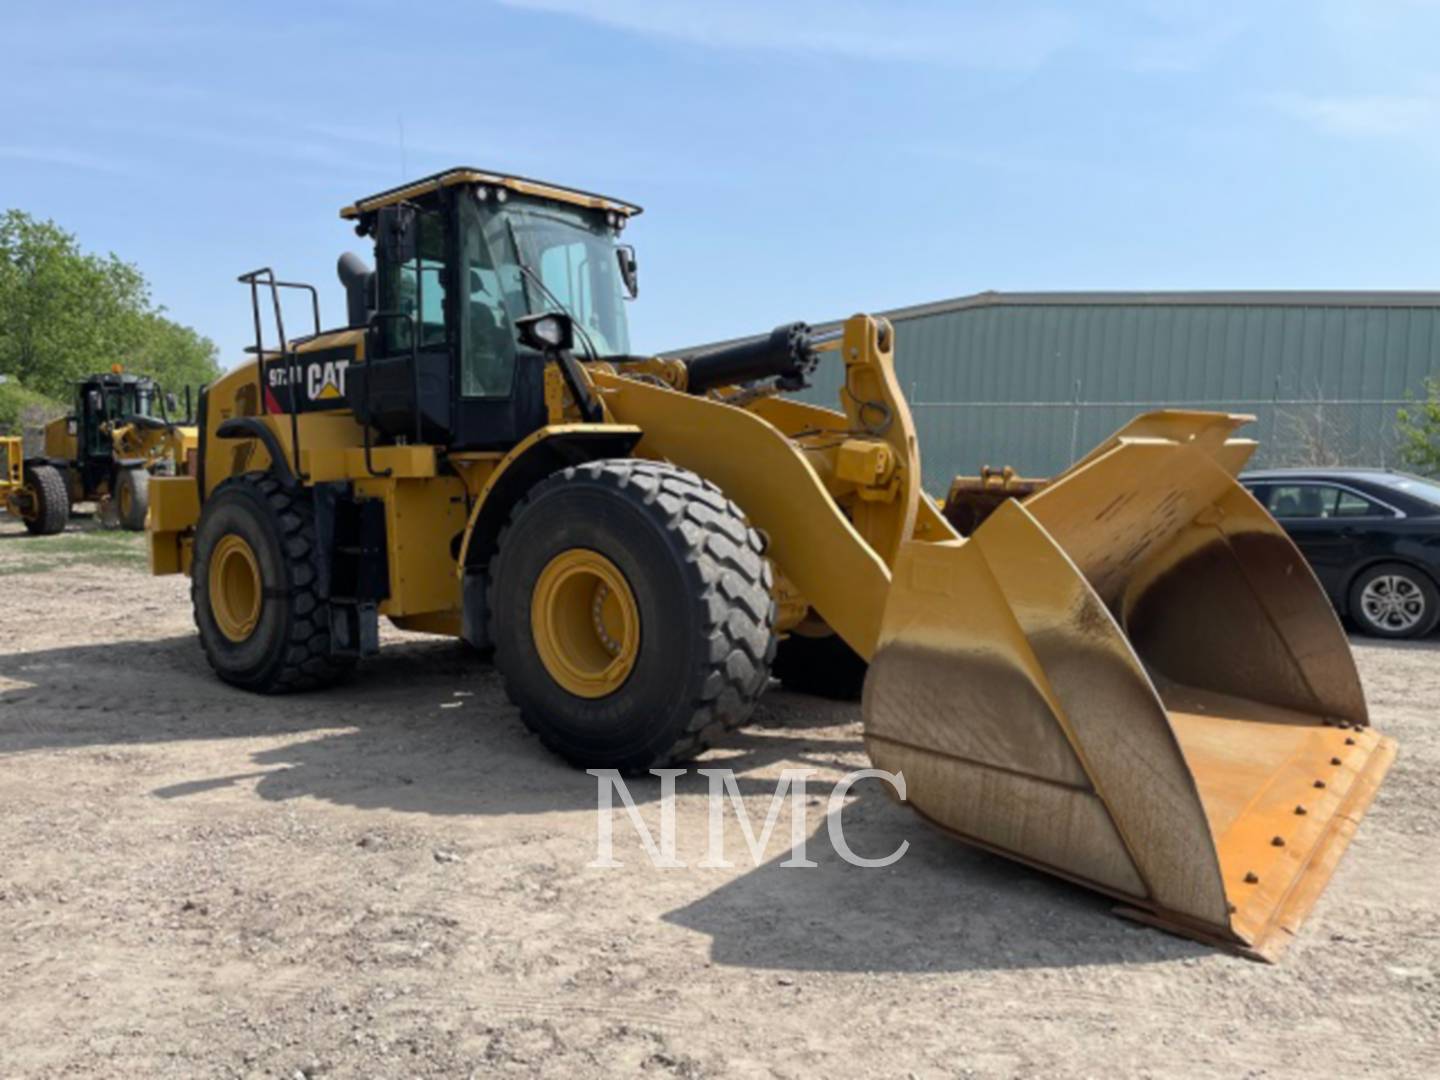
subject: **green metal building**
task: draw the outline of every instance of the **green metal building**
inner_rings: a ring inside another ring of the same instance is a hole
[[[1061,470],[1137,413],[1160,406],[1217,409],[1256,415],[1256,423],[1241,432],[1261,441],[1254,465],[1395,465],[1395,415],[1410,394],[1421,395],[1426,376],[1440,376],[1440,292],[986,293],[884,312],[895,326],[897,370],[917,420],[927,489],[943,493],[952,475],[1007,464],[1028,475],[1049,475]],[[838,399],[838,364],[823,363],[807,399],[832,406]]]

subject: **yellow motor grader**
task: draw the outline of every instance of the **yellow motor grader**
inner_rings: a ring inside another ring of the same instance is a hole
[[[637,291],[635,252],[618,238],[637,207],[616,199],[480,169],[458,168],[354,202],[340,213],[375,244],[376,266],[342,255],[348,325],[322,332],[315,291],[261,270],[246,275],[257,327],[251,359],[201,393],[196,470],[152,484],[149,544],[154,573],[188,573],[202,648],[219,678],[259,693],[322,687],[378,648],[378,622],[460,637],[489,652],[525,722],[553,751],[579,766],[642,770],[686,759],[749,716],[773,669],[822,690],[827,677],[861,684],[866,747],[878,767],[904,773],[908,804],[954,836],[1111,894],[1135,917],[1260,957],[1276,954],[1319,894],[1395,752],[1371,730],[1354,663],[1335,617],[1296,548],[1234,478],[1254,445],[1233,435],[1247,417],[1178,411],[1143,415],[1042,489],[998,504],[963,538],[922,490],[914,424],[895,376],[890,325],[860,314],[824,336],[795,323],[754,340],[679,359],[630,354],[623,300]],[[839,409],[824,409],[789,397],[821,362],[844,366]],[[287,336],[281,294],[304,289],[314,322],[306,336]],[[275,342],[263,341],[261,307],[272,310]]]
[[[42,454],[24,460],[19,475],[0,486],[0,500],[8,512],[21,519],[33,535],[61,533],[68,524],[73,503],[94,501],[123,528],[138,531],[144,529],[151,475],[172,475],[184,471],[188,455],[198,447],[198,434],[190,417],[190,395],[187,387],[185,417],[172,420],[169,413],[179,410],[179,402],[148,377],[127,373],[117,364],[110,372],[94,374],[77,384],[74,411],[45,425]]]

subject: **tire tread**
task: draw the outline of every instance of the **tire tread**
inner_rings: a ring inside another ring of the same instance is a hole
[[[514,508],[498,538],[497,549],[504,552],[508,532],[534,501],[556,486],[582,480],[612,488],[664,513],[659,517],[671,545],[680,550],[691,571],[696,607],[704,613],[698,651],[704,666],[693,682],[697,689],[689,704],[689,718],[671,746],[645,767],[661,767],[693,758],[724,733],[745,723],[766,686],[776,647],[774,631],[773,570],[764,555],[762,541],[738,507],[716,485],[691,472],[663,462],[626,458],[598,460],[566,468],[536,485]],[[553,752],[565,754],[522,709],[522,719]],[[497,582],[491,577],[488,608],[498,611]]]
[[[39,512],[34,518],[24,519],[25,528],[33,535],[53,535],[64,531],[70,516],[70,505],[68,488],[60,471],[52,465],[43,463],[25,467],[24,471],[27,475],[27,486],[33,486],[36,490],[40,505]]]
[[[269,694],[299,692],[331,685],[354,667],[354,658],[332,656],[327,602],[318,589],[318,576],[312,562],[313,513],[307,494],[286,488],[271,472],[252,472],[224,480],[210,497],[216,498],[226,491],[243,486],[250,489],[268,507],[279,530],[280,548],[288,570],[290,615],[287,625],[287,640],[280,664],[259,683],[246,688]],[[201,638],[208,664],[223,680],[230,681],[202,633]],[[191,589],[195,620],[199,628],[199,574],[192,574]]]

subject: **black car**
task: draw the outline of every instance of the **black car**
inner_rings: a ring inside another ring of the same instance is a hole
[[[1240,480],[1282,526],[1303,552],[1338,611],[1367,633],[1388,638],[1420,637],[1434,629],[1440,614],[1440,483],[1403,473],[1376,469],[1278,469],[1243,473]]]

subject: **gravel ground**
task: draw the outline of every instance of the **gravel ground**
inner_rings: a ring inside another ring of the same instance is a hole
[[[703,777],[681,776],[676,801],[679,869],[651,868],[629,826],[616,823],[617,869],[596,868],[596,782],[557,763],[526,733],[491,670],[449,641],[387,631],[385,651],[346,686],[319,694],[267,699],[228,689],[209,675],[194,635],[185,580],[147,577],[130,558],[37,555],[75,539],[31,540],[0,518],[0,1076],[286,1076],[648,1075],[705,1076],[1415,1076],[1440,1070],[1439,644],[1355,644],[1377,727],[1400,739],[1401,756],[1322,900],[1280,966],[1255,964],[1113,917],[1104,899],[951,842],[864,784],[845,810],[846,837],[860,855],[881,855],[909,840],[906,856],[884,871],[846,866],[827,842],[825,794],[842,772],[864,763],[857,709],[774,691],[748,726],[701,763],[734,767],[752,819],[762,820],[782,768],[816,769],[807,820],[815,869],[782,868],[791,843],[784,818],[756,868],[733,824],[726,840],[732,868],[702,868],[707,825]],[[644,817],[658,821],[656,782],[631,785]]]

